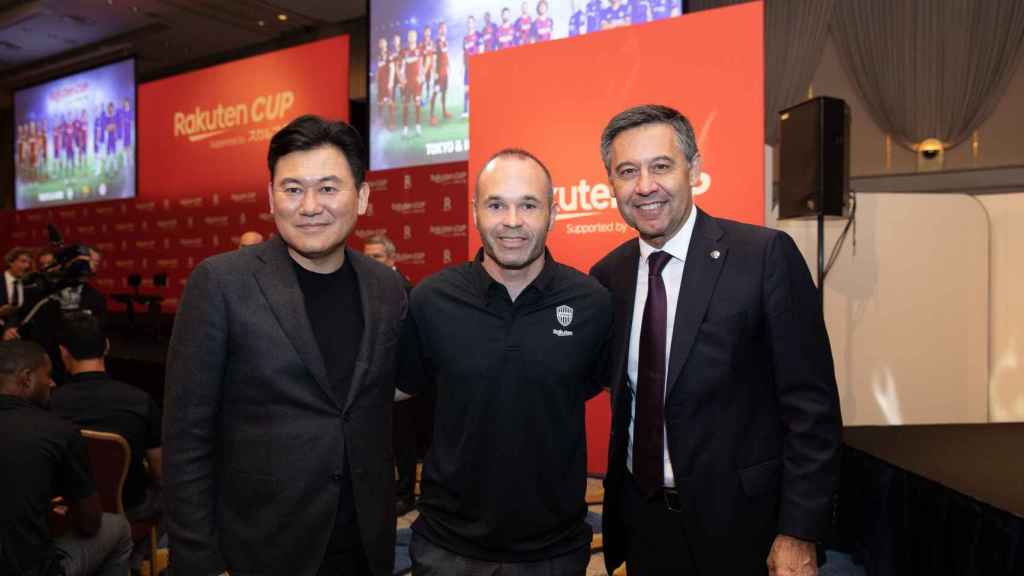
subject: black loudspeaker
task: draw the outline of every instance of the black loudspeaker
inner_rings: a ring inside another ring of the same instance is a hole
[[[820,213],[833,217],[847,217],[849,213],[849,114],[847,105],[843,100],[829,97],[817,97],[780,112],[780,183],[778,197],[779,219],[816,217]]]

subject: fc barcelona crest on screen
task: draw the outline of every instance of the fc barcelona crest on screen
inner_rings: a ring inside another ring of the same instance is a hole
[[[564,327],[568,327],[573,318],[573,308],[566,305],[561,305],[556,308],[556,317],[558,322]]]

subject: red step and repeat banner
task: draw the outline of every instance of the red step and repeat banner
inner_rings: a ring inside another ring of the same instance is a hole
[[[270,138],[279,128],[299,115],[311,113],[348,120],[348,37],[340,36],[233,62],[140,85],[138,89],[138,194],[137,199],[21,212],[4,216],[11,222],[9,245],[42,246],[47,242],[46,223],[54,223],[69,243],[82,242],[97,246],[105,258],[94,284],[106,294],[128,291],[127,276],[135,272],[143,276],[143,292],[165,295],[164,310],[173,311],[192,267],[207,256],[236,248],[239,234],[252,229],[267,235],[274,229],[268,206],[266,154]],[[169,285],[164,289],[152,287],[153,274],[166,273]]]
[[[467,174],[465,161],[452,163],[373,172],[366,175],[371,191],[366,214],[360,217],[349,245],[356,249],[362,249],[363,241],[373,235],[385,234],[396,244],[396,267],[415,284],[425,277],[451,264],[465,261],[467,257]]]
[[[761,3],[750,3],[637,26],[471,57],[472,113],[469,170],[472,179],[490,155],[505,147],[519,147],[530,151],[546,162],[553,176],[558,214],[547,244],[556,259],[584,271],[612,249],[636,233],[621,220],[600,156],[600,133],[610,118],[630,106],[660,102],[687,114],[694,127],[706,171],[694,192],[698,206],[714,215],[759,224],[763,223],[763,9]],[[588,469],[593,473],[605,472],[610,420],[609,401],[604,394],[588,403]],[[481,245],[475,229],[470,229],[469,253]]]

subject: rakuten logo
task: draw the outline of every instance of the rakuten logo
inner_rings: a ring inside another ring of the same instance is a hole
[[[391,203],[391,210],[396,213],[405,215],[412,214],[420,214],[425,213],[426,205],[426,201],[419,201],[417,202]]]
[[[448,238],[459,237],[463,237],[467,235],[467,225],[463,224],[459,225],[440,225],[430,226],[429,230],[432,235]]]
[[[556,220],[563,220],[587,217],[599,214],[606,210],[617,209],[617,203],[609,186],[603,182],[590,186],[585,179],[581,179],[579,183],[568,188],[561,186],[554,186],[554,196],[558,209]]]

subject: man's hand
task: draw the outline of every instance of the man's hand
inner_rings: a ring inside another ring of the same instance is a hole
[[[4,304],[0,306],[0,319],[11,315],[16,312],[18,308],[10,304]]]
[[[767,561],[770,576],[816,576],[818,572],[815,543],[780,534],[774,539]]]
[[[2,335],[2,341],[16,340],[21,338],[20,337],[17,327],[10,327],[3,330]]]

